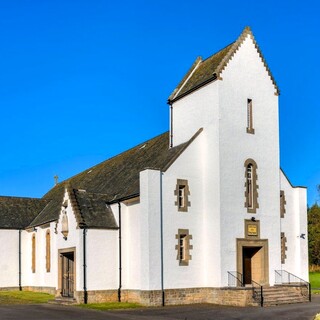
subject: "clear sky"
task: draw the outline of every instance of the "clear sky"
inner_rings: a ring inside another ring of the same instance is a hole
[[[146,1],[70,0],[0,0],[0,104],[1,108],[0,125],[0,195],[40,197],[54,185],[54,175],[58,175],[61,181],[126,149],[168,130],[168,107],[166,103],[168,96],[189,68],[197,56],[207,57],[235,40],[246,25],[250,26],[281,91],[280,99],[280,124],[281,166],[294,185],[308,186],[308,203],[312,204],[320,198],[315,188],[320,182],[319,124],[320,120],[319,96],[320,6],[318,1],[242,0],[221,1],[209,0],[201,1],[177,0]]]

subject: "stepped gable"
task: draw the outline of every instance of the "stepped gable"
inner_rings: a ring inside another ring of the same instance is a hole
[[[254,37],[250,27],[246,27],[236,41],[216,53],[210,57],[204,60],[200,57],[197,58],[185,76],[175,89],[168,99],[169,104],[174,102],[209,83],[220,78],[223,71],[226,67],[228,63],[232,58],[248,35],[250,36],[272,82],[275,88],[275,92],[278,96],[280,93],[279,89],[272,74],[260,49]]]
[[[82,226],[112,228],[116,227],[115,223],[110,217],[108,210],[102,211],[102,203],[106,204],[109,202],[119,200],[125,197],[139,195],[139,173],[143,170],[147,168],[159,169],[165,171],[202,130],[200,129],[189,141],[173,148],[169,148],[169,132],[160,135],[101,163],[82,172],[58,184],[44,195],[43,199],[47,200],[51,200],[47,207],[32,222],[29,226],[34,226],[57,220],[59,216],[64,195],[66,186],[75,190],[75,196],[79,203],[80,215],[83,215]],[[78,190],[83,190],[87,193],[82,193]],[[96,218],[101,214],[102,219]]]
[[[28,226],[33,219],[44,209],[50,200],[46,199],[30,198],[18,197],[0,196],[0,229],[22,229]]]

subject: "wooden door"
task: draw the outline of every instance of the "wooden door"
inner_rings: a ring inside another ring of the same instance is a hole
[[[61,263],[62,271],[61,273],[62,277],[62,296],[67,297],[73,297],[74,295],[74,254],[75,253],[71,252],[69,253],[65,253],[61,254],[62,264]]]

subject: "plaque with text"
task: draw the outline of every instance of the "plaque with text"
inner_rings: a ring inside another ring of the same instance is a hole
[[[258,235],[257,226],[258,225],[248,224],[247,228],[248,236],[256,236]]]

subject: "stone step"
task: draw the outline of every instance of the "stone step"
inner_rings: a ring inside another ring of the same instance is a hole
[[[294,291],[293,287],[283,286],[275,286],[273,287],[268,287],[264,288],[263,292],[264,300],[264,305],[267,306],[273,306],[286,304],[301,303],[309,301],[307,296],[303,296],[298,288]]]
[[[55,300],[51,300],[47,303],[59,305],[72,305],[77,304],[77,303],[76,299],[69,297],[71,298],[67,297],[56,297]]]

